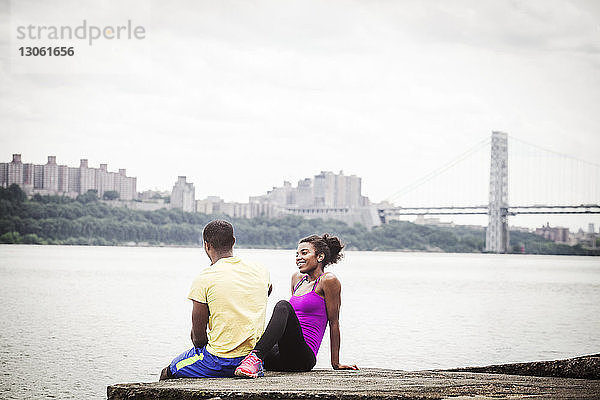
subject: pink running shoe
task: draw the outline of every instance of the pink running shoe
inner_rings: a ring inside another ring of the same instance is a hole
[[[256,356],[254,351],[253,351],[243,359],[241,363],[236,369],[234,373],[237,376],[251,378],[263,377],[264,375],[263,363],[261,359]]]

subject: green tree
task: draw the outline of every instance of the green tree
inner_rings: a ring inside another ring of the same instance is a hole
[[[106,191],[103,195],[103,199],[106,200],[114,200],[119,199],[120,194],[116,191],[112,190],[110,191]]]
[[[22,243],[27,244],[45,244],[47,243],[35,234],[27,234],[23,237],[22,242]]]
[[[11,184],[6,191],[6,192],[1,195],[0,198],[5,198],[10,201],[14,204],[21,204],[25,201],[27,197],[24,191],[20,187],[19,185],[15,184]]]
[[[22,243],[22,239],[21,235],[17,232],[7,232],[1,235],[0,236],[0,243],[9,244],[15,244]]]
[[[88,203],[97,202],[98,200],[98,194],[97,190],[91,189],[84,194],[78,195],[76,199],[78,202],[86,204]]]

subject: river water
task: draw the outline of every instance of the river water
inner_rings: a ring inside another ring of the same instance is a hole
[[[600,258],[581,257],[462,254],[350,252],[342,262],[331,269],[342,281],[342,362],[355,363],[360,366],[412,370],[445,368],[564,358],[600,352]],[[154,248],[0,245],[0,348],[2,365],[0,395],[1,399],[44,398],[105,398],[107,384],[157,380],[159,372],[174,356],[190,347],[191,303],[185,296],[194,277],[209,262],[202,248]],[[289,297],[289,278],[296,269],[293,250],[240,250],[236,254],[262,263],[270,269],[274,289],[269,302],[269,312],[277,300]],[[329,344],[327,331],[318,358],[317,367],[329,368]]]

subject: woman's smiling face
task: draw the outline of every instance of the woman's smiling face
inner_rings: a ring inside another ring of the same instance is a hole
[[[311,243],[303,242],[298,245],[296,255],[296,263],[301,273],[307,273],[315,269],[322,260],[323,255],[317,255],[313,246]]]

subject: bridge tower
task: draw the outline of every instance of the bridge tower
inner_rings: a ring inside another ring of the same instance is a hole
[[[489,219],[488,228],[486,234],[486,251],[496,253],[506,253],[509,246],[509,234],[507,217],[508,211],[508,137],[506,133],[493,131],[491,145],[491,162],[489,188],[489,206],[488,210]]]

